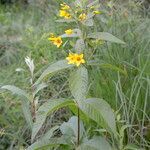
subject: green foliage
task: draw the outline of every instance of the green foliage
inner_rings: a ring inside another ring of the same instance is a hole
[[[149,37],[149,24],[148,11],[142,11],[142,5],[133,1],[118,1],[104,2],[100,5],[98,0],[92,2],[77,0],[74,4],[69,1],[65,1],[69,6],[73,8],[73,19],[67,20],[56,17],[58,6],[62,1],[40,2],[35,4],[31,3],[26,9],[14,6],[0,9],[0,64],[1,68],[0,77],[0,133],[4,128],[5,132],[1,137],[0,149],[46,149],[63,149],[67,150],[76,149],[102,150],[117,149],[125,150],[132,149],[150,149],[150,144],[149,137],[150,133],[149,124],[150,119],[149,114],[149,93],[150,85],[149,74],[150,76],[149,49],[150,44]],[[77,67],[69,63],[65,58],[69,52],[80,54],[84,54],[85,63]],[[63,43],[59,50],[50,44],[47,38],[52,31],[62,37]],[[23,60],[25,56],[32,56],[34,59],[34,65],[32,59],[26,61],[30,73],[29,77]],[[87,14],[87,18],[82,21],[78,20],[78,16],[83,12]],[[74,33],[70,35],[64,34],[64,31],[69,28],[73,29]],[[12,96],[8,93],[2,93],[5,89],[20,97]],[[101,14],[95,15],[92,11],[99,10]],[[23,119],[22,110],[28,126],[27,126]],[[80,132],[79,130],[78,121],[80,121]],[[78,134],[80,134],[78,144]]]
[[[85,67],[81,67],[79,68],[72,73],[70,79],[69,78],[70,84],[70,88],[71,92],[75,99],[75,100],[78,104],[86,98],[86,96],[88,88],[88,73],[86,68]]]
[[[65,60],[61,60],[49,66],[42,74],[39,78],[36,83],[40,82],[42,79],[48,75],[62,70],[65,69],[72,67],[72,65],[67,64],[67,61]]]
[[[55,100],[50,100],[42,105],[38,110],[36,118],[36,121],[33,126],[32,135],[32,141],[33,141],[36,135],[42,126],[45,121],[46,117],[51,113],[56,110],[69,105],[73,105],[73,102],[71,100],[63,99],[53,99]]]
[[[59,128],[59,126],[55,126],[53,127],[48,131],[46,131],[48,132],[44,135],[30,146],[29,145],[28,150],[32,150],[42,148],[44,146],[45,148],[46,144],[47,142],[48,144],[46,145],[51,146],[52,145],[53,146],[55,142],[56,145],[56,140],[59,140],[57,139],[51,139],[53,135],[53,132]],[[57,142],[60,144],[58,141]]]
[[[91,150],[112,150],[111,146],[109,144],[104,138],[100,137],[96,136],[98,137],[94,137],[91,139],[86,141],[77,148],[77,150],[84,150],[82,149]]]
[[[22,105],[22,109],[26,120],[28,125],[30,128],[31,131],[33,124],[31,113],[30,110],[29,100],[30,102],[30,96],[23,90],[15,86],[11,85],[4,85],[6,86],[2,86],[1,89],[5,89],[10,91],[14,94],[16,94],[22,97],[21,103]]]
[[[97,39],[104,40],[116,43],[124,44],[126,43],[122,41],[111,34],[106,32],[97,32],[95,33],[90,34],[89,33],[88,38],[92,38]]]
[[[70,140],[72,141],[76,141],[78,134],[77,136],[78,130],[78,126],[77,121],[78,123],[78,117],[74,116],[72,116],[69,120],[68,122],[63,122],[65,123],[61,124],[60,129],[63,135],[64,135],[68,136],[72,138],[72,139]],[[80,141],[81,139],[82,138],[85,131],[83,124],[83,122],[80,122]],[[74,137],[73,139],[72,137]]]
[[[103,126],[103,127],[108,129],[108,131],[112,132],[116,137],[116,126],[114,113],[113,113],[111,108],[108,103],[101,99],[95,98],[90,98],[85,100],[85,99],[81,102],[79,104],[80,109],[89,117],[95,121],[100,125]]]
[[[23,90],[15,86],[11,85],[4,85],[6,86],[2,86],[1,89],[5,89],[10,91],[14,94],[16,94],[20,96],[24,96],[27,100],[30,100],[29,95]]]

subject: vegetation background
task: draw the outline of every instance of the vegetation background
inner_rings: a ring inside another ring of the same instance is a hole
[[[150,77],[150,1],[126,0],[127,1],[115,0],[113,2],[115,5],[111,8],[111,3],[105,11],[109,15],[106,17],[100,16],[97,19],[97,28],[110,32],[126,42],[126,46],[108,43],[98,47],[99,51],[95,55],[100,64],[103,62],[109,64],[107,65],[95,68],[91,68],[91,76],[90,74],[91,87],[89,93],[90,96],[104,98],[109,103],[116,113],[120,116],[122,121],[134,126],[126,132],[127,140],[148,149],[150,148]],[[0,86],[7,84],[13,84],[19,87],[28,87],[28,73],[23,59],[27,56],[31,56],[35,60],[37,74],[47,66],[50,62],[54,62],[64,56],[61,52],[52,45],[51,45],[47,39],[50,33],[53,32],[59,34],[64,32],[66,25],[56,23],[59,5],[63,1],[59,0],[29,0],[31,1],[23,0],[1,0],[0,5]],[[21,104],[18,98],[7,93],[0,92],[0,150],[11,149],[22,149],[30,144],[29,141],[30,134],[26,126],[25,120],[21,108]],[[47,99],[50,97],[57,97],[59,93],[60,96],[67,97],[70,95],[66,82],[67,76],[67,72],[63,72],[63,74],[58,74],[54,77],[50,79],[48,83],[50,86],[43,91],[41,99]],[[47,123],[43,131],[51,125],[58,124],[68,119],[71,114],[68,110],[64,109],[57,112],[47,120]],[[101,0],[102,5],[107,5],[108,1]],[[70,0],[65,0],[66,3],[71,1]]]

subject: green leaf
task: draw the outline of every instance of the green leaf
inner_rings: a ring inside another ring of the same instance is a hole
[[[64,138],[60,137],[61,138],[54,138],[46,139],[42,139],[28,147],[27,150],[39,150],[50,149],[50,147],[54,147],[61,144],[66,145],[67,145],[67,144]]]
[[[55,126],[53,127],[48,131],[39,139],[35,142],[29,147],[28,148],[27,150],[29,150],[33,149],[34,150],[40,147],[40,148],[46,146],[48,142],[49,145],[51,143],[49,142],[50,138],[53,136],[53,132],[58,129],[59,129],[59,126]]]
[[[42,138],[43,139],[49,139],[53,136],[53,132],[58,129],[59,129],[59,126],[55,126],[51,128],[51,129],[46,132]]]
[[[34,96],[40,91],[48,86],[46,83],[42,83],[37,85],[35,90],[33,94]]]
[[[32,128],[33,123],[32,119],[32,116],[30,110],[30,104],[29,102],[30,98],[28,94],[23,90],[13,85],[4,85],[6,86],[2,86],[1,89],[3,89],[11,91],[12,93],[22,97],[21,101],[23,113],[27,123],[30,128],[31,130]]]
[[[71,74],[69,82],[70,88],[72,94],[75,99],[76,102],[81,101],[86,98],[87,91],[88,87],[88,72],[86,68],[82,66],[80,67],[76,70],[76,71]]]
[[[96,136],[97,137],[91,138],[93,139],[88,140],[80,145],[77,149],[78,150],[112,150],[111,146],[110,145],[104,138]]]
[[[2,86],[1,89],[9,90],[10,91],[14,94],[16,94],[20,96],[22,96],[28,99],[29,100],[30,100],[30,96],[23,90],[13,85],[4,85],[6,86]]]
[[[83,51],[85,48],[85,44],[83,39],[79,39],[76,41],[75,48],[76,52],[80,54],[81,53],[83,53]]]
[[[33,124],[32,137],[31,136],[32,141],[33,141],[35,137],[41,128],[43,124],[44,123],[46,118],[48,115],[56,110],[69,105],[73,105],[74,104],[72,100],[62,99],[53,99],[55,100],[50,100],[43,104],[39,109],[36,115],[36,122]]]
[[[99,66],[103,68],[107,68],[112,70],[117,71],[125,75],[126,77],[128,75],[127,71],[120,68],[116,66],[111,64],[106,63],[104,64],[100,64]]]
[[[70,23],[75,22],[75,19],[59,19],[57,20],[56,21],[56,22],[61,23]]]
[[[96,122],[98,123],[96,124],[98,124],[104,128],[106,128],[110,133],[114,133],[115,136],[116,134],[116,129],[115,116],[109,104],[105,101],[101,99],[97,98],[90,98],[82,101],[80,101],[79,106],[82,111],[90,118]]]
[[[84,25],[89,26],[89,27],[94,25],[93,19],[91,18],[89,19],[88,19],[82,22]]]
[[[29,101],[23,100],[21,101],[23,113],[27,123],[30,129],[31,130],[32,130],[33,124],[32,116],[31,113],[30,109],[30,105]]]
[[[93,18],[95,15],[94,13],[88,13],[86,19],[86,20],[80,22],[84,25],[87,26],[89,26],[89,27],[94,25]]]
[[[125,44],[125,42],[124,42],[111,34],[106,32],[95,32],[97,33],[92,33],[88,35],[88,38],[91,38],[104,40],[116,43]]]
[[[108,69],[119,72],[125,75],[126,76],[128,76],[128,74],[126,70],[124,69],[123,71],[123,69],[111,64],[107,63],[96,63],[98,64],[94,63],[90,63],[87,65],[91,65],[95,66],[93,65],[98,66],[102,68],[107,69]]]
[[[77,140],[78,128],[78,117],[74,116],[72,116],[69,120],[68,122],[64,122],[60,127],[60,129],[63,135],[66,135],[70,137],[70,138],[74,136]],[[83,123],[80,119],[80,137],[81,139],[85,130],[84,129]]]
[[[80,113],[79,111],[80,115],[80,118],[83,122],[88,123],[89,123],[90,120],[89,120],[88,116],[84,115],[86,114],[84,113],[80,110],[79,109]],[[74,114],[77,116],[78,114],[78,106],[76,105],[70,105],[69,108],[72,112]]]
[[[75,65],[71,65],[67,63],[67,60],[59,60],[61,61],[57,61],[57,62],[50,65],[42,74],[36,82],[35,84],[37,84],[44,78],[48,75],[59,71],[64,69],[73,67]]]

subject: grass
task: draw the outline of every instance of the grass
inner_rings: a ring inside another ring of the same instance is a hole
[[[118,7],[114,10],[113,15],[109,16],[104,15],[96,20],[97,24],[97,30],[102,31],[107,31],[118,37],[126,42],[126,45],[122,45],[106,43],[98,47],[99,51],[95,55],[98,61],[99,66],[91,67],[89,96],[104,98],[113,108],[116,113],[121,115],[121,124],[132,125],[126,130],[127,138],[123,141],[126,142],[133,143],[142,147],[150,148],[150,123],[150,112],[149,108],[150,90],[150,26],[149,10],[142,11],[141,7],[133,5],[130,3],[125,3],[121,5],[118,2]],[[24,58],[28,55],[34,59],[36,66],[36,72],[50,63],[57,60],[65,56],[65,54],[60,54],[60,50],[56,50],[56,48],[50,44],[47,38],[50,32],[53,32],[59,34],[63,32],[66,27],[65,25],[55,23],[56,15],[57,13],[56,8],[59,4],[53,1],[45,7],[44,5],[30,6],[26,8],[22,8],[21,6],[14,6],[5,8],[0,5],[0,77],[0,86],[6,84],[13,84],[26,89],[29,81],[28,76],[28,72],[16,72],[16,68],[25,68]],[[21,148],[22,145],[27,146],[29,134],[26,128],[25,123],[20,106],[20,104],[17,98],[6,93],[0,93],[0,128],[5,128],[5,134],[2,138],[2,142],[0,144],[0,149],[13,148],[13,145],[16,145],[16,149]],[[49,98],[49,96],[57,96],[57,94],[61,92],[64,97],[69,95],[68,88],[66,85],[66,77],[67,73],[64,72],[64,74],[56,76],[49,81],[50,88],[43,92],[43,98]],[[46,96],[45,93],[49,93]]]
[[[117,112],[121,113],[121,118],[125,121],[127,125],[131,125],[136,127],[129,127],[127,131],[127,135],[131,135],[126,140],[131,143],[135,143],[138,145],[142,144],[148,146],[150,141],[145,141],[148,140],[150,131],[149,128],[150,115],[148,100],[150,98],[149,91],[150,87],[149,83],[150,67],[150,51],[149,53],[150,45],[150,39],[149,35],[150,31],[149,29],[150,21],[148,17],[143,18],[141,14],[138,13],[127,17],[123,17],[119,12],[127,9],[126,7],[117,8],[114,16],[108,19],[111,25],[107,26],[105,23],[101,25],[102,30],[108,30],[122,39],[126,42],[125,46],[113,44],[108,44],[100,47],[99,51],[96,55],[97,59],[101,65],[100,71],[98,66],[96,71],[95,67],[91,76],[92,83],[91,88],[92,96],[101,97],[108,101],[111,105]],[[108,63],[112,65],[103,65],[104,63]],[[137,139],[141,139],[140,144]],[[130,7],[128,7],[128,11],[130,12]],[[127,74],[122,73],[123,70]],[[144,133],[145,128],[146,132]]]
[[[25,68],[24,58],[28,55],[34,57],[34,59],[38,68],[43,66],[47,64],[52,61],[55,61],[58,51],[56,51],[54,47],[50,45],[47,40],[47,36],[50,32],[55,30],[54,25],[54,13],[49,13],[48,16],[42,13],[42,9],[37,11],[38,7],[30,7],[25,9],[21,7],[13,6],[5,8],[1,6],[0,11],[0,35],[1,33],[0,40],[0,85],[9,84],[14,84],[18,86],[26,89],[29,81],[28,78],[28,72],[16,72],[16,68]],[[16,149],[20,149],[22,145],[27,145],[29,135],[25,123],[21,109],[21,105],[17,98],[9,95],[0,93],[0,113],[1,111],[0,120],[0,128],[5,130],[4,136],[1,137],[0,149],[5,149],[8,147],[13,148],[13,145],[16,145]]]

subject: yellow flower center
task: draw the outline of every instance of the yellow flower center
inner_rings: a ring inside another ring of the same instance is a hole
[[[76,58],[77,61],[81,61],[81,58],[79,57]]]

